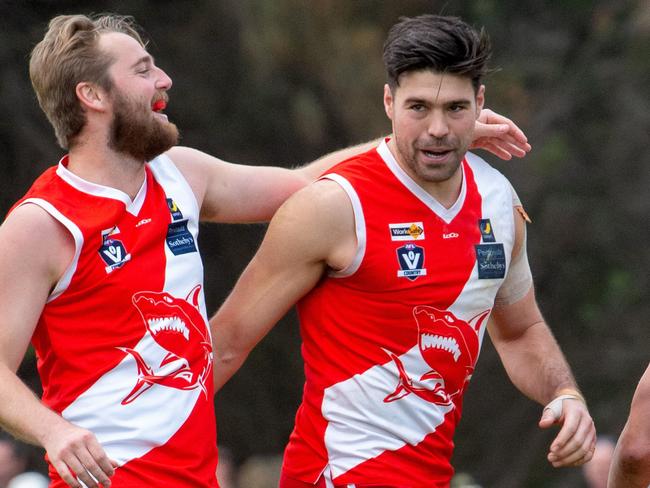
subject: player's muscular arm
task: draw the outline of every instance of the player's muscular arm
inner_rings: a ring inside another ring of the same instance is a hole
[[[70,234],[41,208],[32,204],[26,204],[14,210],[0,228],[0,294],[0,386],[0,423],[5,430],[26,441],[44,447],[52,463],[67,483],[73,487],[81,486],[70,474],[69,468],[80,474],[80,478],[90,487],[97,486],[81,466],[85,466],[98,480],[110,484],[107,478],[113,474],[113,468],[92,434],[71,424],[42,404],[39,400],[16,375],[16,371],[23,357],[50,292],[72,259],[74,252],[74,243]]]
[[[172,148],[167,154],[179,168],[192,187],[201,211],[201,219],[205,221],[231,223],[268,221],[283,202],[292,194],[315,180],[328,169],[339,162],[376,147],[381,139],[371,141],[332,152],[302,167],[290,169],[280,167],[239,165],[226,162],[197,150],[180,146]],[[472,148],[484,149],[505,160],[515,157],[523,157],[531,148],[524,133],[511,120],[485,108],[478,118]]]
[[[498,353],[511,380],[521,392],[544,406],[560,395],[569,393],[581,398],[573,374],[550,329],[544,320],[535,299],[533,287],[530,285],[528,292],[522,298],[511,303],[507,301],[495,305],[488,327],[488,331]],[[591,459],[595,442],[595,431],[592,419],[583,400],[574,398],[560,401],[560,412],[556,417],[550,409],[545,409],[539,424],[543,429],[555,424],[561,425],[560,431],[552,443],[548,457],[549,461],[556,467],[583,464]],[[523,219],[516,215],[517,235],[513,262],[518,254],[524,251],[516,245],[524,246],[526,241],[522,239]]]
[[[259,250],[243,273],[229,297],[210,322],[214,348],[214,358],[215,385],[218,390],[241,365],[252,349],[295,302],[315,286],[327,268],[342,269],[350,263],[356,249],[356,241],[352,208],[347,196],[336,183],[329,181],[319,181],[297,193],[282,206],[274,217]]]
[[[252,166],[228,163],[191,148],[183,147],[174,147],[167,153],[190,183],[201,209],[201,220],[206,221],[228,223],[242,223],[268,221],[287,198],[313,181],[322,173],[335,164],[378,145],[379,139],[373,141],[332,152],[301,168],[291,169],[269,166]]]

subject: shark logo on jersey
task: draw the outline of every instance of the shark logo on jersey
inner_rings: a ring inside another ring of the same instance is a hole
[[[116,269],[121,267],[131,259],[131,255],[127,251],[122,241],[114,237],[120,233],[119,228],[116,226],[102,231],[102,244],[98,251],[101,258],[105,264],[105,270],[108,275]]]
[[[139,292],[133,295],[132,301],[143,319],[146,330],[158,345],[168,352],[159,364],[150,365],[138,350],[130,348],[119,348],[135,358],[138,372],[138,378],[132,390],[122,401],[123,405],[130,403],[147,390],[156,385],[183,390],[192,390],[198,388],[207,396],[206,381],[212,381],[212,352],[211,339],[205,321],[198,308],[201,285],[197,285],[185,299],[176,298],[165,292]]]
[[[412,310],[418,329],[418,346],[422,359],[430,369],[418,378],[413,379],[398,356],[390,351],[384,349],[396,366],[399,378],[395,390],[383,399],[385,403],[394,402],[408,395],[413,394],[429,402],[439,405],[450,406],[455,398],[463,393],[472,375],[479,351],[479,343],[478,332],[483,322],[489,314],[490,310],[482,312],[467,322],[456,317],[452,312],[428,306],[417,306]]]

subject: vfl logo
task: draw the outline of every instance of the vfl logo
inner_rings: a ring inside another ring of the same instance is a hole
[[[102,231],[102,244],[99,249],[99,255],[106,265],[105,270],[107,274],[122,266],[131,259],[131,255],[127,252],[123,243],[118,239],[111,238],[111,236],[119,233],[119,229],[116,227]]]
[[[397,277],[405,277],[412,281],[416,279],[420,276],[426,276],[427,272],[424,266],[424,248],[421,247],[414,244],[408,244],[396,249],[399,264],[401,269],[397,271]]]
[[[468,322],[459,319],[448,310],[442,310],[429,306],[417,306],[412,310],[418,329],[418,346],[423,360],[431,369],[416,380],[410,377],[401,360],[397,355],[385,349],[384,350],[394,362],[399,374],[398,384],[393,392],[384,398],[385,403],[396,401],[410,394],[414,394],[427,401],[439,405],[450,406],[455,397],[462,394],[471,378],[479,351],[478,331],[491,310],[483,311]]]
[[[403,241],[422,240],[425,238],[423,224],[422,222],[414,222],[412,223],[403,223],[389,224],[389,228],[391,237],[391,241]]]
[[[133,295],[132,301],[142,317],[147,331],[160,347],[169,352],[158,365],[149,365],[139,352],[131,348],[118,348],[132,355],[136,362],[138,371],[138,378],[132,390],[122,401],[123,405],[129,404],[152,386],[157,385],[184,390],[192,390],[198,388],[207,396],[206,381],[212,381],[212,351],[211,340],[203,317],[198,310],[198,298],[202,285],[197,285],[185,300],[176,298],[165,292],[139,292]]]

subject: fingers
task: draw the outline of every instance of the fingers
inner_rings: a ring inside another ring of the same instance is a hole
[[[509,119],[493,112],[488,109],[484,109],[476,123],[475,128],[474,140],[471,146],[472,149],[480,148],[491,152],[501,159],[509,160],[513,157],[523,157],[532,149],[524,133]]]
[[[520,145],[512,138],[506,135],[503,135],[499,137],[482,137],[474,140],[471,146],[472,150],[478,148],[486,150],[492,153],[496,156],[504,160],[509,160],[513,157],[523,158],[531,149],[531,146],[527,143]]]
[[[81,488],[83,484],[89,488],[98,488],[101,484],[103,488],[111,487],[110,477],[114,474],[117,463],[109,459],[94,435],[89,431],[77,427],[68,423],[64,428],[52,435],[52,442],[45,445],[50,461],[61,477],[71,488]]]
[[[552,409],[547,407],[543,411],[542,416],[539,422],[539,427],[544,429],[548,428],[554,424],[560,419]]]
[[[99,483],[104,488],[108,488],[111,483],[109,477],[114,474],[114,469],[110,461],[93,436],[86,447],[86,449],[81,448],[77,454],[78,458],[81,463],[83,471],[75,471],[78,475],[79,479],[85,483],[89,487],[99,486],[96,484]]]
[[[68,464],[61,459],[54,459],[50,456],[50,461],[52,465],[66,484],[72,488],[81,488],[81,484],[77,480],[73,473],[68,466]]]
[[[59,465],[55,466],[60,475],[68,485],[74,488],[81,487],[80,481],[89,488],[95,488],[101,485],[104,488],[110,487],[111,483],[109,477],[114,474],[114,468],[110,460],[103,454],[97,458],[85,447],[80,446],[72,450],[62,453],[61,459]]]
[[[516,140],[518,144],[527,144],[527,138],[522,130],[510,119],[502,115],[496,113],[489,109],[483,109],[477,121],[484,124],[489,127],[495,127],[503,126],[498,129],[501,132],[506,132]],[[506,125],[506,128],[502,127]]]
[[[499,145],[488,141],[484,141],[481,145],[474,145],[473,148],[480,148],[490,152],[496,156],[503,160],[508,160],[512,159],[512,153],[504,149]]]
[[[572,399],[562,401],[562,415],[554,420],[561,423],[562,427],[551,445],[548,457],[549,462],[555,467],[570,466],[578,466],[587,462],[592,458],[595,447],[596,435],[594,424],[583,401]],[[550,409],[546,409],[540,421],[540,425],[552,415]]]

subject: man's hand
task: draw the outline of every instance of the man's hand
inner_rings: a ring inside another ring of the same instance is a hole
[[[509,160],[513,157],[523,157],[531,150],[531,146],[527,143],[527,138],[521,129],[518,128],[511,120],[488,109],[483,109],[476,123],[475,130],[475,138],[469,149],[484,149],[494,154],[498,157],[505,160]]]
[[[562,395],[547,405],[544,409],[539,424],[540,428],[548,428],[555,424],[561,425],[561,429],[551,445],[547,458],[554,467],[579,466],[591,460],[595,449],[596,433],[593,421],[583,400],[573,395]]]
[[[93,433],[63,420],[55,428],[51,429],[43,440],[43,445],[47,452],[48,458],[63,480],[72,488],[81,488],[80,480],[89,488],[96,488],[100,486],[107,488],[111,486],[110,478],[114,473],[118,463],[109,459]]]

